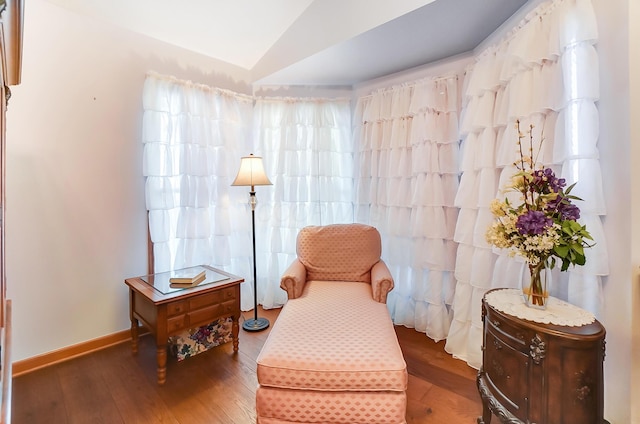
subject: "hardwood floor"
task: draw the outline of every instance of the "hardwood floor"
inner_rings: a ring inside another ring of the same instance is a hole
[[[181,362],[169,356],[166,383],[163,387],[156,384],[155,347],[151,337],[143,336],[140,340],[138,356],[133,356],[128,342],[13,378],[12,422],[17,424],[38,423],[56,424],[77,423],[114,423],[245,424],[255,423],[255,389],[257,385],[255,360],[268,334],[269,329],[255,334],[240,330],[240,351],[234,356],[230,342]],[[424,335],[406,327],[395,327],[409,370],[407,424],[430,423],[475,423],[482,410],[480,398],[475,387],[475,370],[443,351],[444,342],[435,343]],[[258,312],[273,323],[279,313],[277,309]],[[246,312],[244,316],[251,319],[253,312]]]

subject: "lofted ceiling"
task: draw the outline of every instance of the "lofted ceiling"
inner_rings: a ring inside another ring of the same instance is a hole
[[[471,51],[523,6],[528,0],[202,0],[183,2],[159,0],[47,0],[56,5],[249,70],[256,84],[269,85],[320,85],[347,86]]]

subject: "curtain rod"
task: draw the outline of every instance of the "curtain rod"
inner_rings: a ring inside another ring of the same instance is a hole
[[[361,96],[357,99],[366,99],[372,97],[374,94],[391,92],[400,87],[406,87],[413,88],[421,84],[431,82],[435,83],[451,79],[459,80],[459,74],[454,74],[454,75],[435,77],[431,78],[427,77],[417,80],[406,82],[388,87],[374,90],[369,95]]]
[[[174,76],[162,74],[154,71],[148,71],[146,75],[162,80],[171,82],[177,84],[191,87],[195,87],[204,91],[213,92],[242,99],[248,101],[253,101],[254,97],[250,95],[239,93],[226,89],[208,86],[208,85],[200,83],[196,83],[192,81],[180,79]]]
[[[347,97],[338,97],[334,98],[320,97],[315,98],[313,97],[279,97],[281,96],[271,97],[259,96],[254,98],[255,100],[268,101],[282,101],[290,103],[303,102],[318,102],[316,103],[325,102],[349,102],[352,100]]]
[[[260,97],[234,92],[230,90],[209,86],[205,84],[193,82],[189,80],[183,80],[173,76],[161,74],[154,71],[148,71],[145,75],[174,83],[187,86],[192,86],[207,91],[219,93],[225,95],[231,96],[255,103],[256,100],[270,101],[301,102],[307,101],[310,102],[350,102],[351,98],[345,97],[330,98],[322,97],[315,98],[309,97]]]

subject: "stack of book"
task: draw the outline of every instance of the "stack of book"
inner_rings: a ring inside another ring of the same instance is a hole
[[[197,271],[189,270],[183,270],[181,271],[175,271],[174,275],[169,278],[170,287],[175,288],[183,288],[192,287],[197,285],[204,281],[206,277],[206,269],[198,273],[194,273]]]

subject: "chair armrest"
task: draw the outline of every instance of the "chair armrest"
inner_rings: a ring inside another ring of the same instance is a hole
[[[289,299],[294,299],[301,296],[306,282],[306,269],[302,263],[297,259],[295,259],[281,277],[280,287],[287,292]]]
[[[386,264],[381,260],[371,268],[371,280],[372,292],[374,300],[381,303],[386,303],[387,295],[394,287],[394,280]]]

